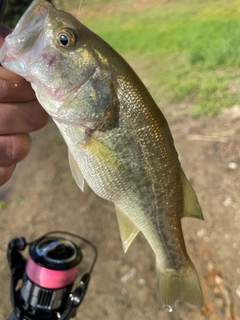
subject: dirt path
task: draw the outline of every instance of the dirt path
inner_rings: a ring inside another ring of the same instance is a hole
[[[33,143],[31,155],[19,165],[12,180],[0,189],[0,199],[7,202],[9,206],[0,212],[1,223],[0,228],[0,289],[0,308],[1,312],[0,319],[5,319],[12,309],[9,300],[9,272],[6,259],[6,250],[8,242],[14,236],[25,236],[29,241],[50,230],[59,229],[71,231],[86,237],[98,246],[99,257],[87,296],[79,312],[77,319],[109,319],[113,320],[148,319],[189,319],[194,320],[209,319],[240,320],[240,202],[239,198],[240,184],[240,153],[239,149],[240,127],[240,108],[236,107],[226,111],[217,117],[207,117],[199,119],[189,119],[188,114],[188,105],[167,106],[164,111],[170,124],[183,167],[199,198],[205,217],[205,222],[192,219],[183,219],[183,228],[188,251],[199,272],[206,302],[205,307],[201,310],[182,304],[171,314],[167,314],[161,310],[158,298],[154,257],[148,244],[140,234],[126,255],[122,252],[117,223],[112,204],[100,199],[88,188],[83,194],[75,184],[69,170],[67,159],[67,149],[52,121],[45,129],[33,135]]]

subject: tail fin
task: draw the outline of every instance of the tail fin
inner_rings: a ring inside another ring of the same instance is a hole
[[[178,301],[182,301],[187,302],[201,308],[204,304],[203,296],[198,277],[197,273],[193,264],[190,264],[185,268],[178,270],[160,270],[157,263],[157,271],[159,284],[160,298],[163,306],[167,311],[171,312]]]

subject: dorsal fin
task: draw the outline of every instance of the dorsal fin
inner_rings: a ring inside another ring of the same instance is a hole
[[[196,218],[201,220],[205,220],[204,219],[198,200],[194,191],[192,187],[186,177],[183,171],[182,170],[181,177],[183,186],[184,204],[184,212],[183,217],[191,217]]]
[[[136,226],[120,208],[115,204],[117,217],[118,221],[119,228],[120,232],[120,235],[122,242],[124,253],[126,253],[131,244],[137,235],[139,231],[139,230]]]
[[[71,153],[69,149],[68,150],[68,155],[69,163],[71,171],[72,174],[79,188],[83,191],[84,191],[84,178],[82,173],[76,161]]]

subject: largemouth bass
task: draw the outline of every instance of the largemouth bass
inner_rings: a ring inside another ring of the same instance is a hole
[[[181,217],[203,218],[197,198],[181,167],[169,127],[163,115],[144,85],[124,59],[105,42],[68,13],[55,9],[50,2],[43,0],[35,0],[20,20],[12,34],[7,37],[1,51],[1,64],[6,68],[20,75],[30,81],[40,103],[52,117],[62,134],[69,148],[69,160],[72,173],[79,187],[83,190],[85,179],[95,193],[101,197],[111,201],[115,204],[123,248],[125,253],[140,230],[143,233],[155,254],[161,304],[170,312],[178,301],[184,301],[199,307],[203,307],[203,297],[197,273],[187,253],[181,227]]]

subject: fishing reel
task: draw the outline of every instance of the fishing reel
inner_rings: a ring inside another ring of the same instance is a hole
[[[69,319],[75,316],[77,309],[83,300],[87,290],[91,273],[95,264],[97,256],[97,251],[95,246],[90,242],[82,237],[65,232],[55,231],[46,234],[31,243],[27,243],[25,238],[15,238],[10,241],[7,252],[7,256],[12,275],[11,276],[11,299],[13,311],[7,320],[46,320]],[[27,245],[29,248],[29,255],[27,258],[22,254]],[[81,267],[85,259],[89,268]],[[85,257],[90,248],[92,257],[89,260],[89,254]],[[76,285],[74,285],[79,275],[81,273],[80,279]]]

